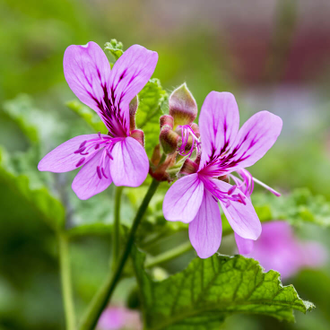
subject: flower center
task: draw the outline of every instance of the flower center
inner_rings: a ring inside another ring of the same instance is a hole
[[[181,133],[182,143],[180,147],[178,149],[179,154],[182,156],[186,156],[190,157],[196,147],[196,151],[198,154],[201,150],[201,143],[198,138],[195,134],[190,125],[181,125],[183,126],[178,126],[178,128],[181,128]],[[188,151],[185,149],[189,148],[190,147]],[[190,135],[191,139],[189,140]]]
[[[246,205],[246,203],[245,199],[247,198],[238,187],[237,185],[231,186],[231,187],[228,191],[224,191],[220,190],[214,182],[208,180],[208,181],[204,183],[206,187],[212,194],[213,198],[217,201],[219,200],[220,202],[224,203],[227,208],[230,206],[231,202],[238,202],[242,204]]]
[[[107,158],[113,159],[111,152],[114,145],[122,138],[113,138],[106,135],[101,135],[100,131],[97,138],[83,141],[79,146],[79,148],[73,154],[79,154],[82,156],[78,162],[77,161],[76,167],[80,167],[81,165],[85,164],[96,155],[96,153],[100,152],[102,153],[100,158],[99,163],[96,167],[96,172],[100,180],[103,176],[104,178],[108,179],[106,172]]]

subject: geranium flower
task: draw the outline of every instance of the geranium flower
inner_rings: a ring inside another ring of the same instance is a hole
[[[261,224],[250,200],[237,185],[231,185],[223,180],[229,180],[228,175],[235,171],[239,171],[252,165],[265,155],[275,142],[281,131],[283,121],[278,117],[266,111],[261,111],[253,116],[239,129],[239,110],[234,96],[230,93],[211,92],[206,98],[202,107],[199,119],[199,125],[202,147],[201,158],[196,173],[190,174],[181,178],[172,185],[166,194],[163,205],[164,216],[169,221],[181,221],[189,224],[189,238],[199,257],[206,258],[217,252],[221,242],[222,230],[221,218],[218,204],[218,200],[233,230],[242,238],[256,240],[261,232]]]
[[[320,244],[316,242],[306,242],[300,241],[294,237],[294,234],[289,224],[283,221],[274,221],[262,225],[263,232],[257,241],[252,243],[253,247],[252,252],[244,255],[258,260],[265,269],[265,271],[272,269],[278,271],[281,275],[282,278],[287,278],[292,276],[298,272],[301,268],[316,268],[321,266],[325,263],[327,256],[325,248]]]
[[[64,74],[67,82],[71,89],[80,100],[96,112],[101,118],[108,130],[108,135],[100,134],[83,135],[75,137],[62,144],[46,155],[40,162],[38,166],[39,170],[59,173],[70,171],[82,166],[72,184],[72,188],[80,199],[87,199],[94,195],[103,191],[113,182],[117,186],[137,187],[145,180],[149,169],[149,162],[144,148],[138,140],[132,137],[134,132],[130,126],[130,114],[129,105],[132,100],[149,80],[155,68],[158,58],[157,53],[138,45],[131,46],[117,61],[112,69],[106,56],[102,49],[95,42],[90,42],[84,46],[71,45],[67,48],[64,55]],[[142,132],[135,134],[141,136]]]

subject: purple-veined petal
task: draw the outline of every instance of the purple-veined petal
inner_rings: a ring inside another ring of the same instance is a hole
[[[140,143],[131,137],[126,137],[128,138],[123,139],[115,144],[111,152],[113,158],[110,162],[110,166],[111,176],[114,183],[117,186],[137,187],[141,185],[147,177],[149,169],[149,161],[144,148],[142,147]]]
[[[235,233],[235,238],[239,254],[244,255],[248,254],[253,250],[254,244],[254,240],[248,239],[243,238],[239,236],[239,235]]]
[[[110,76],[109,94],[115,107],[126,126],[125,126],[129,131],[129,103],[143,88],[151,77],[155,69],[158,59],[158,54],[139,45],[133,45],[125,51],[121,57],[117,61],[112,69]]]
[[[65,142],[57,147],[42,158],[38,165],[39,171],[48,171],[58,173],[66,172],[71,171],[79,167],[87,162],[90,158],[90,156],[86,156],[84,157],[78,153],[74,153],[84,141],[92,139],[98,138],[98,134],[92,134],[88,135],[81,135],[73,138]],[[83,157],[85,158],[83,162],[81,162]]]
[[[241,191],[240,194],[244,200],[244,203],[237,201],[231,200],[228,204],[224,201],[219,200],[228,221],[235,233],[236,233],[243,238],[248,239],[256,240],[260,236],[261,232],[261,224],[259,219],[249,198],[247,198]],[[227,192],[232,186],[225,182],[220,180],[212,179],[211,181],[215,184],[220,191]]]
[[[234,95],[228,92],[215,92],[213,91],[207,95],[202,107],[199,119],[199,126],[203,151],[201,158],[200,169],[202,169],[213,156],[218,156],[226,151],[234,143],[239,127],[239,113],[237,104]]]
[[[72,188],[75,193],[80,200],[85,200],[105,190],[112,182],[109,167],[110,165],[109,158],[106,159],[104,171],[105,176],[98,174],[97,168],[100,164],[100,162],[103,152],[104,151],[100,150],[83,166],[74,179],[72,184]]]
[[[189,225],[189,235],[190,241],[197,253],[200,258],[207,258],[211,256],[219,249],[221,241],[222,232],[222,228],[221,217],[218,203],[213,197],[211,193],[205,189],[204,192],[204,197],[201,204],[198,212],[196,216],[193,221]]]
[[[281,132],[282,126],[282,119],[279,117],[267,111],[261,111],[251,117],[241,128],[238,134],[234,145],[229,156],[229,162],[231,165],[231,170],[235,170],[237,168],[243,168],[251,166],[264,156],[269,149],[273,146]]]
[[[107,86],[109,82],[110,72],[110,64],[104,52],[96,43],[91,41],[85,45],[71,45],[66,49],[63,62],[65,78],[69,86],[79,100],[100,114],[101,118],[103,119],[99,105],[103,103],[104,97],[107,90]]]
[[[164,199],[163,206],[163,211],[165,219],[169,221],[181,221],[185,223],[191,222],[195,217],[200,207],[204,194],[204,186],[203,182],[199,179],[198,174],[190,174],[180,179],[173,184],[167,192]]]

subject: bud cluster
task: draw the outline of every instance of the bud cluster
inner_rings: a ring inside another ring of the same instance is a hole
[[[151,161],[152,165],[149,173],[158,180],[164,180],[171,181],[176,178],[179,172],[183,174],[193,173],[190,171],[197,171],[198,167],[197,163],[189,159],[195,151],[196,155],[196,159],[199,158],[200,148],[200,144],[199,137],[200,137],[198,125],[194,122],[198,112],[197,103],[185,83],[173,91],[169,98],[169,115],[163,115],[160,119],[160,134],[159,139],[161,148],[159,146],[155,148],[153,157]],[[161,160],[161,149],[162,149],[164,159]]]

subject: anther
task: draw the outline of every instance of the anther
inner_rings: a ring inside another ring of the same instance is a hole
[[[229,189],[227,193],[229,194],[227,195],[230,195],[236,190],[237,186],[235,185],[233,186]]]
[[[102,179],[102,174],[100,168],[100,166],[97,166],[96,169],[96,171],[98,175],[99,179]]]
[[[85,157],[82,157],[78,162],[76,165],[76,167],[77,167],[81,166],[84,162],[85,161]]]

